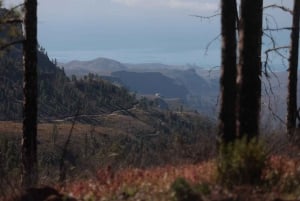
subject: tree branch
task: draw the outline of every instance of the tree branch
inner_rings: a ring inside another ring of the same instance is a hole
[[[19,40],[8,43],[1,46],[0,47],[0,51],[2,51],[11,46],[22,43],[24,42],[23,38],[22,40]]]
[[[292,30],[292,27],[283,27],[279,28],[268,28],[262,29],[265,31],[277,31],[288,30]]]
[[[23,20],[19,19],[10,19],[2,21],[2,23],[7,24],[12,24],[17,23],[15,24],[19,23],[23,23]]]
[[[282,6],[275,4],[270,4],[272,5],[268,5],[263,8],[264,9],[275,8],[280,9],[291,14],[292,15],[293,15],[293,11],[288,8],[284,6]]]
[[[195,17],[202,19],[212,19],[213,18],[222,15],[219,13],[209,16],[205,16],[195,15],[189,15]]]
[[[265,50],[265,52],[263,53],[267,54],[273,51],[277,53],[279,55],[284,58],[286,58],[284,55],[279,52],[279,50],[284,49],[288,49],[291,47],[289,46],[279,46],[281,47],[276,47]]]
[[[219,34],[209,42],[206,46],[205,51],[205,55],[207,55],[208,50],[212,43],[218,39],[219,37],[220,39],[221,34]]]

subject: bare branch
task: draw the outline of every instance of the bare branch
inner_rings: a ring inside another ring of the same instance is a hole
[[[293,11],[288,8],[284,6],[282,6],[275,4],[270,4],[272,5],[268,5],[263,8],[264,9],[274,8],[282,10],[291,14],[292,15],[293,15]]]
[[[263,53],[268,54],[271,52],[274,52],[278,54],[280,56],[287,59],[287,57],[283,55],[283,54],[278,51],[284,49],[288,49],[291,47],[289,46],[281,46],[279,47],[272,48],[265,50],[265,52]]]
[[[271,18],[276,28],[278,28],[279,27],[276,19],[273,15],[267,14],[263,14],[267,17],[265,17],[266,27],[269,28],[270,23],[269,18]]]
[[[67,139],[64,144],[62,151],[62,154],[60,159],[59,170],[59,182],[61,182],[61,184],[64,184],[66,177],[66,173],[65,160],[68,149],[68,147],[70,143],[73,132],[76,122],[77,118],[79,115],[80,110],[80,106],[78,106],[78,108],[74,118],[73,118],[70,130],[69,131],[69,135],[68,133]]]
[[[212,19],[213,18],[222,15],[219,13],[209,16],[205,16],[195,15],[189,15],[195,17],[202,19]]]
[[[23,40],[16,40],[18,41],[14,41],[3,45],[1,46],[0,47],[0,51],[2,51],[9,47],[14,45],[23,43],[25,41]]]
[[[2,23],[7,24],[12,24],[17,23],[15,24],[19,23],[23,23],[23,20],[19,19],[10,19],[2,21]]]
[[[19,4],[11,8],[5,12],[0,16],[1,20],[1,23],[18,23],[22,22],[20,23],[24,22],[20,19],[11,19],[3,21],[2,20],[7,18],[11,15],[14,15],[12,16],[17,17],[15,11],[13,11],[19,8],[24,6],[24,3],[20,3],[22,4]]]
[[[277,31],[288,30],[292,30],[292,27],[283,27],[279,28],[266,28],[262,30],[264,31]]]
[[[285,123],[285,121],[277,114],[273,111],[271,101],[271,96],[273,96],[275,100],[275,95],[273,91],[271,83],[269,79],[270,78],[267,78],[268,86],[263,82],[262,82],[264,87],[263,87],[266,94],[268,98],[268,100],[267,107],[274,119],[280,120],[279,121],[280,123],[284,125]],[[268,91],[269,88],[270,94]]]
[[[24,3],[21,3],[9,9],[11,10],[15,10],[19,8],[24,6]]]
[[[214,42],[219,38],[220,38],[221,34],[219,34],[209,42],[208,43],[206,46],[205,50],[205,54],[206,56],[209,48],[212,44]]]

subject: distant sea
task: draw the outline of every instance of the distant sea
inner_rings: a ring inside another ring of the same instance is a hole
[[[63,63],[75,60],[86,61],[92,60],[100,57],[112,59],[118,61],[122,63],[130,63],[134,64],[147,63],[160,63],[170,65],[195,65],[205,69],[210,69],[213,67],[219,67],[221,55],[220,54],[220,50],[214,49],[210,49],[207,51],[203,49],[197,49],[173,50],[163,49],[146,48],[142,49],[117,49],[95,50],[47,50],[48,54],[51,59],[57,59],[58,62]],[[283,63],[282,61],[272,57],[272,61],[270,64],[271,69],[274,71],[283,71],[287,70],[287,62]]]
[[[47,50],[49,57],[54,59],[55,58],[60,62],[65,63],[74,60],[79,60],[83,61],[92,60],[101,57],[108,58],[119,61],[123,63],[160,63],[172,65],[182,65],[191,64],[203,67],[211,68],[211,67],[220,65],[220,51],[216,50],[210,50],[206,53],[205,50],[176,50],[166,51],[162,49],[115,49],[113,50]]]

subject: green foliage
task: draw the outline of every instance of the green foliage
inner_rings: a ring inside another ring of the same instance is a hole
[[[198,192],[202,195],[207,196],[211,194],[211,190],[209,184],[207,183],[200,183],[196,185],[195,186],[194,188],[196,192]]]
[[[138,190],[138,188],[134,187],[124,187],[122,194],[122,198],[125,200],[126,200],[131,197],[133,197],[137,194]]]
[[[16,176],[19,172],[18,168],[20,164],[20,152],[19,141],[15,138],[8,138],[1,136],[0,137],[0,177],[4,178],[8,178],[14,176]],[[0,183],[1,185],[1,180]]]
[[[235,140],[233,143],[225,144],[221,145],[220,150],[218,161],[218,166],[217,173],[218,179],[222,184],[226,186],[230,186],[244,184],[259,184],[261,181],[262,172],[265,167],[267,158],[263,142],[255,138],[249,141],[246,137],[244,138]]]
[[[174,191],[175,195],[175,197],[174,197],[176,201],[194,201],[201,200],[200,197],[194,190],[187,181],[183,178],[177,178],[172,184],[171,186],[171,190]]]

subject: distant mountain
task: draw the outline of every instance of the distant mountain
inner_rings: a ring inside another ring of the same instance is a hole
[[[112,82],[117,83],[126,87],[131,91],[135,92],[140,95],[153,95],[157,93],[161,94],[165,98],[173,98],[181,99],[182,104],[186,107],[192,110],[197,110],[203,113],[210,115],[216,112],[217,97],[219,92],[218,82],[218,76],[208,76],[208,71],[193,65],[179,66],[175,66],[157,63],[131,64],[127,63],[125,64],[109,59],[100,58],[87,62],[83,62],[75,61],[63,64],[64,68],[68,75],[74,74],[78,76],[82,76],[91,72],[99,75]]]
[[[188,93],[188,91],[185,86],[175,82],[176,81],[158,72],[134,72],[122,71],[118,71],[111,74],[112,77],[116,77],[130,90],[136,92],[140,94],[153,94],[153,95],[157,93],[166,98],[180,98],[185,100]]]
[[[184,102],[177,104],[181,101],[176,101],[176,105],[184,104],[187,108],[197,110],[210,116],[216,117],[218,109],[219,83],[220,70],[216,69],[207,70],[193,65],[175,66],[156,63],[136,64],[125,64],[112,60],[105,60],[109,63],[99,62],[97,66],[90,66],[84,69],[89,73],[89,69],[94,69],[91,72],[96,72],[100,75],[108,75],[105,79],[118,83],[139,94],[144,94],[152,95],[156,93],[166,94],[166,97],[171,98],[180,98]],[[262,78],[263,83],[262,88],[262,117],[267,123],[269,118],[278,119],[279,116],[284,121],[286,113],[287,79],[287,72],[285,71],[279,72],[269,73],[270,77],[267,79],[264,75]],[[76,73],[76,67],[69,64],[66,70],[69,74]],[[116,69],[116,64],[124,68],[120,71]],[[300,94],[300,83],[298,88]],[[103,58],[99,58],[98,60],[103,60]],[[278,124],[278,121],[273,121],[277,124]],[[106,73],[110,71],[110,75]],[[276,68],[280,69],[278,66]]]
[[[89,61],[77,61],[75,60],[64,64],[60,64],[65,68],[66,74],[70,76],[70,75],[75,74],[73,75],[81,76],[85,75],[89,73],[93,73],[101,75],[110,75],[111,73],[116,71],[127,70],[126,66],[117,61],[105,58],[99,58]]]
[[[164,70],[163,74],[170,77],[175,80],[182,85],[185,86],[188,91],[186,98],[186,102],[190,108],[196,109],[203,113],[211,115],[216,115],[216,109],[217,99],[219,92],[219,79],[206,79],[199,75],[194,68],[189,68],[191,69],[181,70],[176,69],[172,70]]]

